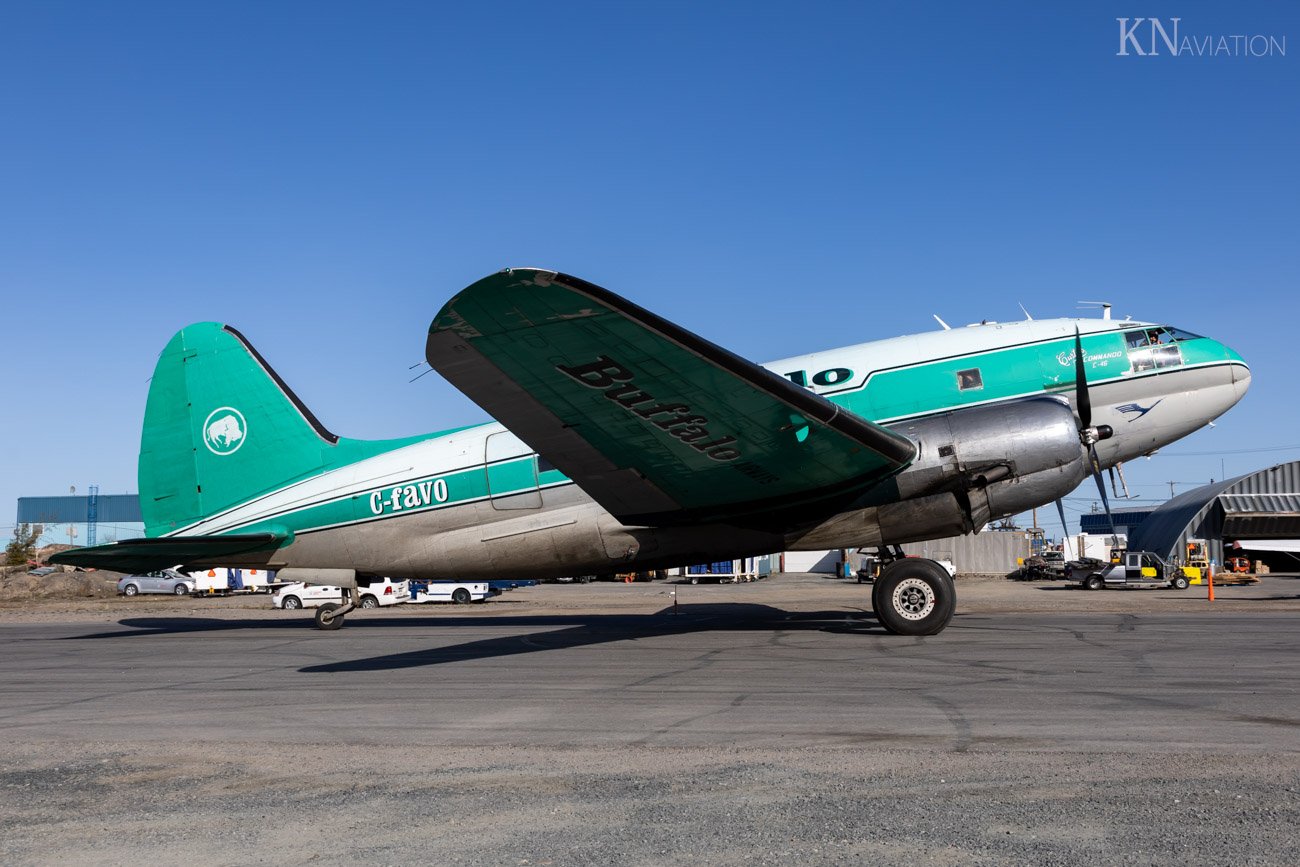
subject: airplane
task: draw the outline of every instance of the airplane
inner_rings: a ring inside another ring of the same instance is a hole
[[[356,577],[451,578],[537,578],[654,569],[789,550],[875,547],[890,561],[872,587],[873,608],[884,629],[902,635],[936,635],[953,617],[957,594],[950,574],[933,560],[901,557],[900,543],[977,532],[990,522],[1057,501],[1093,474],[1104,497],[1099,471],[1156,450],[1208,424],[1242,399],[1251,373],[1241,356],[1220,342],[1169,326],[1134,321],[1060,319],[991,323],[882,340],[757,365],[595,284],[556,271],[514,267],[476,281],[447,302],[432,321],[425,346],[428,363],[498,421],[399,439],[371,441],[339,437],[323,425],[236,328],[210,321],[178,331],[160,355],[146,401],[138,478],[146,537],[63,552],[55,562],[122,570],[217,566],[276,569],[281,580],[343,587],[345,602],[316,610],[317,627],[337,630],[356,603]]]

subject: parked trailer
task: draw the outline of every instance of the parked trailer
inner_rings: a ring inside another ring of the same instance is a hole
[[[273,570],[258,569],[220,568],[201,570],[188,573],[188,577],[195,582],[194,592],[215,595],[223,595],[233,593],[255,593],[272,591],[278,587]]]
[[[750,557],[735,560],[721,561],[685,567],[683,579],[693,585],[705,582],[734,583],[756,581],[770,574],[770,557]]]

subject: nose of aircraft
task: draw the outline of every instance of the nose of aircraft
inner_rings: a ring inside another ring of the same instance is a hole
[[[1251,371],[1242,356],[1230,347],[1222,344],[1226,359],[1231,362],[1230,367],[1235,398],[1234,403],[1242,398],[1248,389],[1251,381]]]

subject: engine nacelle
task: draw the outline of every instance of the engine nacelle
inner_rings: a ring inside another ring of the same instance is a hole
[[[1072,491],[1087,475],[1087,462],[1074,415],[1067,402],[1049,396],[957,411],[891,427],[918,443],[918,457],[912,466],[872,494],[879,504],[841,514],[804,533],[791,535],[786,544],[790,550],[898,544],[977,532],[988,522],[1048,503]]]
[[[909,499],[948,490],[985,487],[1005,479],[1029,476],[1083,460],[1077,421],[1068,403],[1055,398],[1045,397],[961,410],[890,427],[905,435],[918,445],[918,456],[912,466],[895,478],[900,499]]]

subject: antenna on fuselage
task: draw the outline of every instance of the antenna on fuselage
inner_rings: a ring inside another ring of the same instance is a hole
[[[951,327],[942,319],[936,314],[933,314],[933,318],[941,325],[944,330],[951,330]]]
[[[1017,302],[1025,316],[1027,321],[1033,321],[1033,318],[1023,304],[1024,303]]]
[[[1102,301],[1080,301],[1078,304],[1080,309],[1096,308],[1100,307],[1102,311],[1102,320],[1111,320],[1112,303]]]

